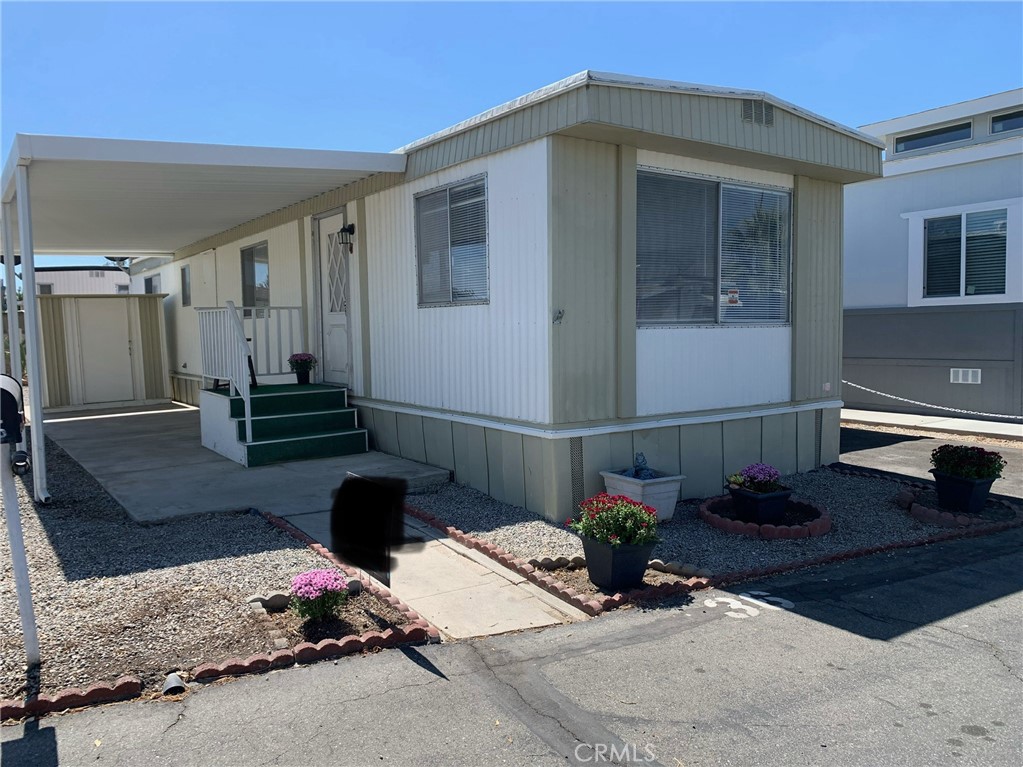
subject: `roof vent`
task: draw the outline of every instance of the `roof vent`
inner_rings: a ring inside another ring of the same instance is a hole
[[[774,106],[762,100],[742,99],[742,118],[744,122],[749,122],[770,127],[774,125]]]

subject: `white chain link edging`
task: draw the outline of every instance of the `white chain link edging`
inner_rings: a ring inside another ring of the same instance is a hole
[[[964,414],[973,415],[1020,420],[1023,420],[1023,416],[987,413],[958,409],[913,400],[882,392],[847,381],[843,380],[843,384],[881,396],[908,403],[941,410]]]

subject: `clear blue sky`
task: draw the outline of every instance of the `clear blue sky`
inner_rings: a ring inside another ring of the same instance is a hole
[[[1,2],[2,47],[2,157],[6,159],[15,132],[372,151],[387,151],[583,69],[763,90],[845,124],[855,126],[1019,87],[1023,84],[1023,3],[959,3],[467,3],[73,3]]]

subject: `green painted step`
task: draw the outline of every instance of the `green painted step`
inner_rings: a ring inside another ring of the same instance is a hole
[[[307,391],[265,392],[258,390],[251,395],[251,408],[253,416],[283,415],[297,413],[343,409],[347,408],[347,389],[324,387],[322,388],[311,388]],[[244,418],[244,403],[240,397],[231,397],[230,414],[232,418]]]
[[[365,429],[352,429],[350,430],[250,443],[246,445],[247,465],[251,467],[287,461],[347,455],[360,454],[368,451],[368,437]]]
[[[254,417],[252,421],[252,435],[253,441],[303,436],[315,433],[344,431],[357,428],[357,415],[354,407],[316,412]],[[246,442],[246,431],[244,417],[236,420],[237,433],[239,441]]]

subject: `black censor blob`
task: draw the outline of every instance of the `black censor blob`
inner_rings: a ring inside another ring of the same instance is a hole
[[[397,566],[391,555],[391,549],[410,543],[421,542],[421,539],[405,539],[404,504],[408,483],[402,479],[387,477],[363,477],[350,474],[335,492],[331,513],[331,550],[350,565],[366,571],[386,585],[390,583],[390,573]]]

